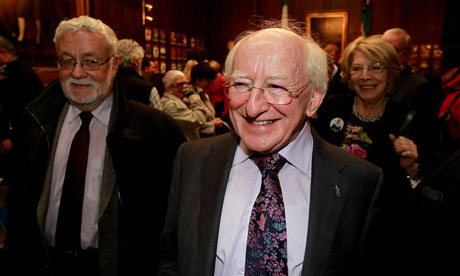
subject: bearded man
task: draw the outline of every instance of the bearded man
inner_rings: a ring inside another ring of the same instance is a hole
[[[24,147],[21,184],[12,189],[10,201],[11,234],[10,238],[11,270],[17,275],[140,275],[155,268],[157,240],[166,212],[166,195],[169,189],[173,159],[180,144],[185,140],[180,130],[169,116],[162,112],[128,99],[123,88],[115,77],[121,60],[117,53],[117,38],[113,30],[101,21],[87,16],[82,16],[59,23],[54,40],[56,46],[59,80],[51,83],[41,95],[28,105],[22,142]],[[145,219],[153,214],[155,219]]]

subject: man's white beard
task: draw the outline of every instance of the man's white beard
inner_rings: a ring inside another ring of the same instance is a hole
[[[61,82],[62,87],[64,94],[68,100],[74,103],[83,105],[86,104],[93,104],[96,100],[109,92],[108,90],[111,85],[112,81],[112,74],[113,68],[111,65],[105,81],[102,85],[93,80],[80,79],[76,79],[70,76],[64,83]],[[84,98],[80,98],[75,96],[71,91],[71,84],[87,85],[91,86],[92,90],[92,94]]]

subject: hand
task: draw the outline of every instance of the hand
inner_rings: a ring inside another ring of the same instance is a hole
[[[189,89],[184,92],[184,97],[188,98],[189,97],[194,94],[195,94],[195,92],[193,88]]]
[[[222,127],[223,123],[222,119],[218,117],[218,118],[213,119],[213,121],[212,121],[214,125],[215,129],[218,129]]]
[[[418,158],[418,152],[416,144],[411,140],[403,136],[396,137],[395,135],[391,134],[388,136],[394,145],[395,152],[400,158],[400,166],[405,169],[408,175],[412,177],[416,173],[418,166],[416,162]]]
[[[12,149],[13,145],[10,139],[8,138],[0,142],[0,154],[2,154],[8,152]]]

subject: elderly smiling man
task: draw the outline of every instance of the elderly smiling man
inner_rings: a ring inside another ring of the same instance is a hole
[[[250,33],[239,40],[229,54],[226,61],[227,90],[230,101],[230,116],[235,129],[234,133],[184,144],[179,150],[176,158],[167,218],[160,245],[160,275],[264,275],[322,275],[334,271],[335,275],[356,275],[368,265],[364,258],[369,256],[375,217],[380,212],[377,202],[381,195],[382,174],[380,169],[323,141],[309,125],[307,118],[313,115],[322,102],[328,83],[326,53],[311,40],[286,29],[269,28]]]
[[[113,30],[101,21],[86,16],[60,22],[56,31],[55,40],[60,79],[52,83],[27,107],[26,129],[24,134],[23,179],[11,190],[10,237],[10,248],[14,262],[9,264],[14,275],[140,275],[145,271],[155,269],[157,254],[156,247],[166,213],[166,196],[169,190],[173,161],[178,147],[184,141],[184,137],[171,118],[162,112],[127,99],[124,89],[115,78],[120,61],[117,51],[117,38]]]

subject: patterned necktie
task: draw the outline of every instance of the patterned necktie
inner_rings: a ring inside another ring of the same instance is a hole
[[[288,274],[287,263],[287,249],[286,220],[283,199],[278,173],[286,162],[285,158],[278,153],[270,155],[261,155],[257,154],[251,157],[259,168],[262,174],[262,181],[261,190],[255,201],[250,218],[246,252],[245,275],[270,275],[285,276]]]
[[[90,138],[89,125],[93,115],[89,112],[81,112],[80,116],[82,123],[79,129],[73,138],[67,163],[58,216],[56,232],[56,248],[67,251],[70,250],[77,250],[81,248],[80,243],[81,222],[84,190]]]

